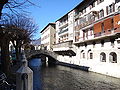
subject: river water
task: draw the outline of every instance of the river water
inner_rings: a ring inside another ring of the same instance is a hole
[[[73,69],[68,67],[60,66],[49,67],[45,66],[47,67],[42,67],[41,64],[41,60],[39,59],[34,59],[30,61],[30,66],[32,69],[34,73],[34,90],[120,90],[120,79],[114,78],[99,74],[91,72],[81,71],[82,70]]]

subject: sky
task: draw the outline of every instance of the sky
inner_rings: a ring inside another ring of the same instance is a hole
[[[35,33],[34,39],[39,39],[40,37],[40,32],[44,27],[50,23],[52,23],[56,21],[60,18],[66,14],[81,2],[83,0],[29,0],[32,2],[39,6],[39,7],[32,5],[34,6],[29,6],[29,7],[24,9],[26,10],[24,11],[31,12],[27,14],[32,18],[33,18],[34,22],[38,25],[39,29],[36,34]],[[8,12],[5,8],[3,12]]]
[[[30,7],[29,7],[28,11],[32,12],[30,14],[30,15],[35,21],[38,25],[39,27],[39,29],[34,38],[36,39],[40,38],[40,31],[49,23],[54,22],[64,15],[71,10],[81,2],[83,0],[37,0],[39,1],[35,0],[36,1],[35,3],[41,7],[34,7],[36,6]]]

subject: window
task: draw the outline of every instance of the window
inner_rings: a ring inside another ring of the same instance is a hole
[[[84,43],[84,46],[87,47],[87,43]]]
[[[90,10],[92,9],[92,5],[89,6]]]
[[[101,40],[101,47],[104,47],[104,40]]]
[[[118,8],[118,11],[120,11],[120,5]]]
[[[107,15],[115,11],[115,4],[114,3],[106,7],[106,11]]]
[[[106,62],[106,55],[103,51],[100,55],[100,61],[102,62]]]
[[[90,10],[94,7],[95,7],[95,2],[94,2],[89,6]]]
[[[104,23],[101,24],[102,32],[104,32]]]
[[[111,63],[117,63],[117,54],[115,52],[111,52],[109,56],[109,59]]]
[[[82,12],[83,14],[86,13],[86,7]]]
[[[60,44],[60,37],[58,41]]]
[[[114,47],[114,43],[115,39],[110,39],[111,43],[111,46]]]
[[[88,35],[92,36],[93,34],[93,28],[90,28],[92,29],[88,29],[90,30],[90,34]]]
[[[100,0],[97,0],[97,4],[101,3],[100,2]]]
[[[92,7],[95,7],[95,2],[93,2]]]
[[[84,32],[85,34],[86,39],[88,39],[88,30],[87,30]]]
[[[93,59],[93,53],[90,53],[90,59]]]
[[[103,2],[105,0],[97,0],[97,4],[99,4]]]
[[[75,16],[79,14],[79,10],[77,8],[75,11]]]
[[[105,17],[104,16],[104,10],[102,10],[104,9],[100,10],[99,14],[99,18]]]
[[[84,59],[85,58],[85,54],[84,50],[82,50],[80,56],[81,59]]]
[[[85,58],[85,53],[83,53],[83,58]]]
[[[95,41],[91,44],[93,44],[93,48],[95,48],[96,41],[95,43]]]
[[[87,56],[89,56],[86,58],[90,59],[93,59],[93,52],[92,54],[91,49],[89,49],[88,52]]]

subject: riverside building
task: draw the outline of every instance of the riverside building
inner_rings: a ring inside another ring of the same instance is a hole
[[[41,45],[44,46],[44,49],[49,50],[53,50],[53,44],[57,43],[56,42],[56,37],[55,39],[56,35],[55,32],[56,34],[55,27],[55,23],[50,23],[40,32],[41,34]]]
[[[118,0],[84,0],[72,10],[70,11],[65,15],[56,21],[56,45],[54,45],[53,51],[54,51],[59,54],[58,59],[59,61],[67,64],[80,66],[87,67],[89,71],[91,71],[120,78],[120,70],[119,72],[120,66],[120,1]]]

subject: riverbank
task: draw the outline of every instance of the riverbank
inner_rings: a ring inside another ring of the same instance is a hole
[[[58,59],[59,60],[58,64],[65,66],[74,68],[82,70],[87,71],[93,72],[105,75],[117,78],[120,78],[120,74],[119,69],[120,69],[120,65],[116,63],[110,63],[102,62],[95,60],[82,60],[76,59],[76,55],[75,57],[59,56]]]
[[[85,71],[89,71],[89,67],[76,65],[75,64],[71,64],[62,62],[57,62],[57,65],[60,65],[69,67],[82,70]]]

